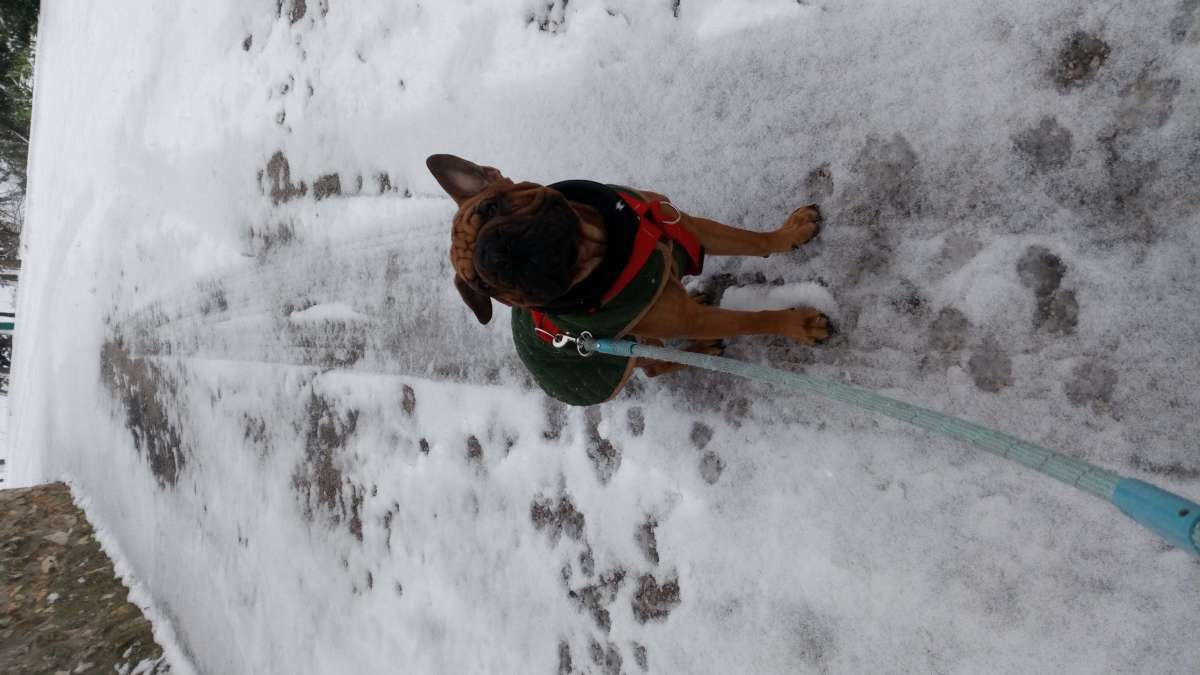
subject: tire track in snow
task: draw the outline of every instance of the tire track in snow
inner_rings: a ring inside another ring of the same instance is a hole
[[[492,330],[482,335],[475,321],[464,311],[450,285],[445,253],[448,226],[439,218],[414,218],[390,231],[321,243],[296,240],[238,270],[188,282],[185,286],[136,309],[114,322],[134,355],[207,358],[324,367],[352,367],[361,371],[462,380],[477,374],[494,381],[500,368],[515,363],[504,339]],[[418,200],[416,211],[430,210],[424,200]]]

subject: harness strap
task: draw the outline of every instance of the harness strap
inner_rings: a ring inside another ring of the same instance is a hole
[[[663,235],[663,230],[644,217],[640,221],[629,260],[613,285],[601,298],[601,304],[607,304],[617,296],[637,275],[641,271]]]
[[[547,314],[534,310],[530,310],[535,334],[542,341],[548,343],[553,343],[554,339],[561,331],[553,322]]]
[[[619,295],[644,268],[649,258],[664,235],[684,249],[689,259],[689,274],[699,274],[702,264],[702,250],[698,239],[681,225],[682,213],[667,201],[649,201],[623,190],[616,192],[640,219],[634,240],[631,254],[624,268],[612,286],[601,298],[601,305],[607,304]],[[545,313],[530,309],[535,335],[544,343],[553,343],[555,337],[562,332]],[[672,213],[666,211],[663,206],[669,206]],[[595,307],[589,313],[595,313]]]
[[[682,246],[688,255],[690,263],[688,274],[700,273],[701,265],[701,249],[698,239],[681,226],[682,214],[672,205],[664,201],[648,201],[624,191],[618,191],[618,195],[639,217],[638,231],[634,241],[632,253],[625,267],[611,288],[602,296],[601,303],[606,304],[616,297],[633,279],[641,270],[664,234],[673,241]],[[664,210],[664,205],[668,205],[674,213],[668,217]]]

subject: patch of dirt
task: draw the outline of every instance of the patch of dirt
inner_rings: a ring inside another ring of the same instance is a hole
[[[644,433],[646,424],[643,409],[639,406],[635,406],[627,409],[627,423],[630,433],[635,437],[639,437]]]
[[[593,551],[588,544],[579,555],[579,565],[581,573],[588,577],[590,577],[595,574],[595,561]]]
[[[392,525],[395,516],[397,512],[395,505],[393,508],[388,510],[381,519],[381,525],[385,532],[385,546],[389,552],[391,551]]]
[[[827,199],[832,196],[834,189],[834,182],[830,163],[825,163],[810,171],[804,180],[804,188],[809,200],[819,202]]]
[[[622,671],[623,660],[616,645],[611,642],[604,646],[594,639],[591,643],[589,652],[593,663],[600,668],[599,672],[603,675],[621,675]]]
[[[830,661],[836,648],[836,634],[830,625],[809,608],[805,608],[800,611],[787,617],[786,624],[792,638],[789,642],[799,658],[814,667],[817,672],[830,673]]]
[[[967,368],[977,388],[983,391],[994,393],[998,392],[1012,384],[1012,364],[1009,356],[994,338],[986,337],[981,344],[974,349],[968,361]]]
[[[544,531],[550,539],[551,545],[555,545],[564,534],[573,541],[581,541],[586,523],[584,514],[577,510],[569,495],[561,495],[557,500],[543,497],[536,498],[531,506],[530,513],[531,520],[538,531]]]
[[[625,569],[617,568],[601,574],[598,582],[575,590],[568,591],[568,597],[575,601],[581,609],[588,611],[592,616],[599,628],[607,633],[611,628],[611,617],[607,607],[612,604],[624,581],[626,574]]]
[[[976,256],[983,248],[982,242],[973,236],[962,233],[951,233],[946,237],[939,255],[940,262],[950,269],[959,269]]]
[[[384,194],[396,191],[391,182],[390,175],[387,173],[380,173],[376,175],[376,180],[380,194]]]
[[[723,412],[723,418],[725,422],[734,428],[740,428],[744,420],[749,419],[752,408],[752,404],[749,398],[740,396],[726,402]]]
[[[543,432],[543,438],[552,441],[560,439],[568,421],[568,410],[566,405],[548,397],[543,398],[544,411],[544,415],[546,426]]]
[[[242,417],[243,440],[249,441],[256,449],[260,458],[264,458],[270,454],[271,446],[270,436],[265,419],[260,416],[252,416],[243,412]]]
[[[621,451],[608,439],[601,436],[599,429],[601,414],[601,406],[593,406],[586,409],[585,414],[586,429],[588,438],[587,449],[587,454],[592,463],[601,484],[607,484],[620,467],[622,455]]]
[[[690,433],[690,439],[693,446],[699,450],[703,450],[713,438],[714,432],[712,428],[702,422],[694,421]]]
[[[290,24],[294,24],[301,20],[306,14],[307,10],[307,5],[306,0],[277,0],[277,15],[281,17],[285,16],[285,7],[286,9],[286,14]]]
[[[713,451],[709,451],[704,453],[701,459],[699,467],[700,474],[704,481],[710,485],[715,485],[723,472],[725,465],[719,454]]]
[[[1033,290],[1036,296],[1040,298],[1048,296],[1058,289],[1066,272],[1067,268],[1061,259],[1042,246],[1031,246],[1023,254],[1017,265],[1017,272],[1022,285]]]
[[[643,672],[648,672],[648,654],[645,646],[633,641],[632,646],[633,657],[635,662]]]
[[[1143,129],[1156,129],[1162,127],[1173,114],[1173,104],[1181,88],[1181,80],[1174,78],[1151,79],[1148,75],[1144,75],[1122,92],[1123,106],[1118,115],[1118,123],[1122,130]]]
[[[928,343],[931,349],[937,351],[945,353],[957,352],[966,346],[970,327],[969,321],[961,311],[952,307],[942,308],[930,326]]]
[[[560,641],[558,647],[558,675],[571,675],[573,672],[573,664],[569,644],[565,641]]]
[[[602,438],[593,443],[589,443],[587,454],[592,463],[601,484],[607,484],[619,468],[621,463],[621,451],[608,440]]]
[[[69,489],[62,482],[29,488],[0,490],[0,565],[4,575],[0,596],[0,669],[10,673],[89,673],[136,672],[147,675],[172,672],[153,636],[151,625],[128,599],[128,590],[116,576],[112,564],[95,539],[93,530],[83,513],[74,506]]]
[[[1179,44],[1188,40],[1188,36],[1191,35],[1193,43],[1200,43],[1200,0],[1183,0],[1180,5],[1179,11],[1170,23],[1168,29],[1172,44]]]
[[[284,318],[289,317],[294,313],[308,309],[312,307],[316,306],[316,302],[306,298],[295,302],[285,302],[281,308],[281,313]]]
[[[466,445],[467,449],[466,457],[469,463],[476,465],[481,465],[483,460],[483,451],[482,446],[479,440],[474,434],[468,437]]]
[[[362,489],[343,477],[340,459],[348,441],[355,435],[359,414],[357,410],[350,410],[342,414],[326,399],[313,392],[310,396],[306,409],[307,427],[305,434],[305,458],[293,472],[292,485],[303,500],[303,516],[310,522],[318,512],[324,513],[335,526],[345,521],[351,532],[361,541],[362,537],[361,523]]]
[[[1111,410],[1115,388],[1118,381],[1118,376],[1115,370],[1094,360],[1087,360],[1075,367],[1072,371],[1070,379],[1064,384],[1064,393],[1070,402],[1077,407],[1089,406],[1099,414]]]
[[[781,336],[772,336],[767,338],[767,357],[769,362],[773,364],[789,364],[796,368],[814,364],[817,359],[813,349]],[[826,343],[823,347],[828,347],[830,343]]]
[[[718,305],[727,289],[737,285],[737,281],[734,275],[727,273],[718,273],[707,278],[702,281],[701,293],[705,294],[712,299],[711,304]]]
[[[282,151],[277,151],[268,161],[265,171],[259,173],[260,183],[264,175],[268,180],[270,185],[266,189],[274,204],[278,205],[306,195],[307,187],[303,181],[296,184],[291,183],[290,164]]]
[[[625,400],[638,401],[642,400],[645,390],[645,385],[646,379],[638,377],[631,377],[620,391],[618,395],[618,400]],[[529,382],[532,386],[532,378],[530,377]]]
[[[743,287],[750,286],[760,286],[768,284],[768,279],[764,271],[758,270],[739,274],[736,278],[736,284]],[[710,305],[714,304],[710,296],[708,296],[708,301],[702,301],[702,304]],[[701,292],[700,296],[707,296]]]
[[[342,193],[341,181],[338,173],[324,175],[313,181],[313,194],[315,199],[319,201],[332,196],[340,196]]]
[[[894,252],[894,245],[887,241],[886,236],[877,236],[873,234],[862,246],[861,251],[847,277],[847,282],[852,285],[858,285],[865,279],[875,275],[883,275],[889,268]],[[872,209],[874,220],[866,227],[874,229],[878,222],[879,210]]]
[[[540,31],[555,35],[566,30],[566,10],[569,0],[545,0],[539,6],[537,10],[529,12],[526,16],[526,23],[530,25],[536,25]]]
[[[1042,118],[1038,125],[1012,136],[1013,147],[1015,151],[1029,166],[1032,173],[1043,173],[1065,167],[1072,157],[1073,151],[1073,136],[1070,130],[1060,125],[1056,118],[1049,116]]]
[[[320,326],[288,324],[288,330],[291,344],[302,349],[304,363],[318,366],[326,369],[347,368],[355,364],[365,356],[367,345],[366,328],[360,324],[343,321],[329,321]]]
[[[291,244],[296,239],[294,227],[291,223],[280,223],[259,227],[247,227],[245,238],[248,254],[262,261],[273,253]]]
[[[1107,60],[1111,52],[1110,46],[1100,38],[1083,31],[1078,31],[1068,38],[1059,51],[1053,76],[1059,88],[1064,91],[1074,88],[1080,88],[1091,82]]]
[[[202,296],[200,310],[203,315],[207,316],[214,312],[224,312],[228,310],[229,306],[224,288],[214,281],[203,285],[199,290]]]
[[[182,444],[178,419],[173,419],[171,411],[176,407],[176,397],[179,384],[175,378],[147,359],[131,357],[122,340],[118,338],[102,344],[100,359],[100,376],[113,398],[121,403],[126,413],[126,427],[130,432],[136,449],[147,461],[160,486],[175,487],[186,464],[187,453]]]
[[[1101,139],[1107,153],[1105,165],[1108,174],[1105,189],[1102,198],[1107,200],[1109,207],[1117,211],[1116,216],[1128,221],[1135,212],[1132,208],[1144,202],[1143,195],[1146,187],[1159,179],[1159,164],[1157,160],[1132,158],[1125,155],[1122,149],[1122,134],[1115,134],[1109,138]],[[1151,240],[1152,231],[1139,233],[1136,228],[1130,227],[1131,223],[1123,223],[1123,228],[1131,230],[1134,239]]]
[[[1021,283],[1034,292],[1037,304],[1033,321],[1033,328],[1064,335],[1074,333],[1078,322],[1079,306],[1074,290],[1060,288],[1067,267],[1060,258],[1042,246],[1030,246],[1018,262],[1017,270]]]
[[[519,435],[515,432],[505,432],[503,436],[503,443],[505,456],[508,456],[519,441]]]
[[[405,415],[410,417],[414,415],[417,402],[414,389],[409,385],[405,384],[402,389],[402,399],[401,406]]]
[[[886,206],[899,215],[908,216],[921,213],[923,182],[921,176],[919,158],[910,143],[901,134],[895,134],[891,140],[885,141],[870,135],[851,166],[851,172],[862,181],[863,187],[861,194],[863,203],[878,206]]]
[[[1200,467],[1187,466],[1179,462],[1162,463],[1153,461],[1136,452],[1130,459],[1130,466],[1137,470],[1178,480],[1189,481],[1200,479]]]
[[[928,301],[917,286],[907,279],[902,279],[893,287],[889,303],[896,312],[915,318],[922,319],[928,315]]]
[[[1074,290],[1059,290],[1048,298],[1039,298],[1037,309],[1035,314],[1034,325],[1035,329],[1043,329],[1048,332],[1064,335],[1069,335],[1074,333],[1077,327],[1080,307]]]
[[[637,529],[635,533],[635,539],[639,548],[651,564],[658,565],[660,561],[657,545],[656,530],[658,523],[654,516],[647,515],[646,519]]]
[[[650,574],[646,574],[639,578],[637,590],[632,600],[632,608],[635,619],[642,624],[652,621],[665,621],[669,615],[681,602],[680,588],[677,579],[671,579],[660,585],[655,577]]]

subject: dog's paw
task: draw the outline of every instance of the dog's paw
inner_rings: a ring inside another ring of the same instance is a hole
[[[775,233],[780,251],[787,251],[794,250],[814,239],[820,233],[823,217],[817,204],[811,204],[797,209],[790,214],[784,225]]]
[[[832,323],[826,315],[817,310],[809,308],[799,308],[791,310],[792,318],[790,329],[786,334],[790,338],[804,344],[819,344],[827,341],[835,333]]]

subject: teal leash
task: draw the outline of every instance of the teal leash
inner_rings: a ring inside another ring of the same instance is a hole
[[[585,332],[577,339],[564,335],[556,336],[555,345],[561,347],[573,341],[583,357],[595,352],[624,357],[635,357],[671,362],[781,385],[842,402],[912,424],[923,429],[965,442],[983,450],[1026,466],[1112,504],[1132,519],[1188,552],[1200,557],[1200,505],[1148,483],[1127,477],[985,427],[861,389],[804,375],[726,358],[640,344],[625,340],[597,339]]]

